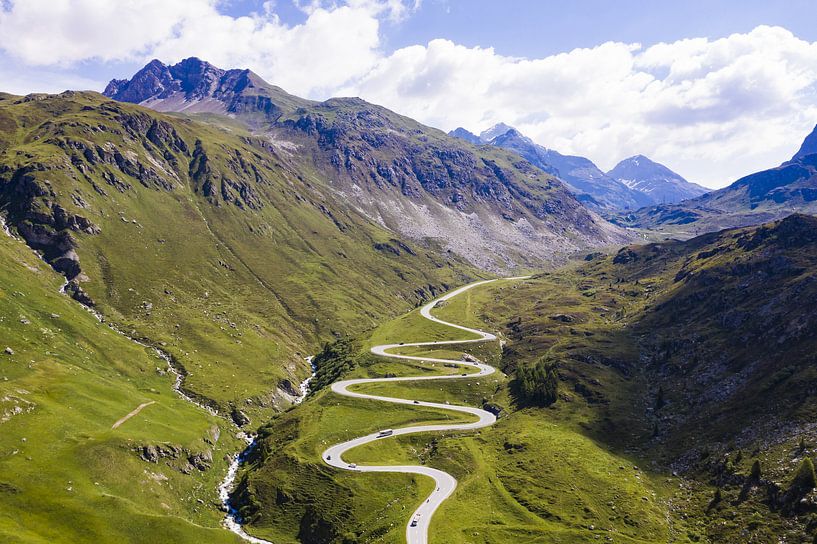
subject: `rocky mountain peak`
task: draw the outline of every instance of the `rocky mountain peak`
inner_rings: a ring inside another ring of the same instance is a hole
[[[671,203],[699,196],[707,192],[705,188],[690,182],[667,167],[640,154],[622,160],[611,170],[605,174],[633,189],[649,195],[655,203]]]
[[[173,77],[168,67],[159,60],[154,59],[147,64],[130,79],[112,80],[103,91],[104,95],[117,100],[129,102],[141,102],[147,97],[165,94],[174,90]]]
[[[116,100],[140,104],[159,111],[170,111],[196,113],[247,114],[251,117],[261,113],[268,117],[277,117],[284,110],[293,110],[308,103],[270,84],[248,69],[236,69],[224,70],[196,57],[190,57],[172,65],[167,65],[158,60],[152,60],[129,80],[111,80],[103,94]]]
[[[480,133],[479,137],[484,141],[488,142],[499,136],[503,135],[512,130],[516,130],[514,128],[504,123],[501,122],[494,125],[488,129]]]
[[[474,144],[478,145],[484,143],[479,136],[473,133],[462,127],[459,127],[449,132],[449,136],[456,137]]]
[[[621,161],[611,170],[607,174],[618,179],[642,179],[656,175],[685,181],[683,177],[661,164],[654,161],[643,155],[636,155],[627,158]]]
[[[792,160],[796,160],[808,155],[817,153],[817,126],[815,126],[814,130],[806,137],[800,148],[797,153],[793,156]]]

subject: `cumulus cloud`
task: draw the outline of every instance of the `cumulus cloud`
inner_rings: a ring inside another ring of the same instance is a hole
[[[379,60],[380,20],[399,21],[418,6],[401,0],[349,0],[341,5],[316,1],[297,4],[308,16],[302,24],[286,25],[276,15],[274,2],[264,2],[262,10],[238,17],[222,14],[219,0],[125,0],[114,2],[107,0],[15,0],[0,6],[0,48],[19,60],[33,66],[67,65],[87,60],[129,62],[159,58],[166,62],[174,62],[189,56],[197,56],[218,65],[230,67],[251,67],[292,92],[307,95],[329,93],[352,78],[360,77]]]
[[[747,173],[771,166],[790,157],[817,121],[817,44],[800,40],[785,28],[761,26],[749,32],[714,40],[690,39],[644,47],[639,44],[608,43],[538,59],[521,59],[502,56],[490,49],[462,47],[444,39],[402,49],[381,60],[364,76],[343,87],[342,93],[357,94],[447,130],[460,125],[478,132],[499,121],[511,124],[543,145],[565,152],[586,155],[607,169],[623,157],[639,153],[649,155],[694,180],[712,186],[722,186]]]
[[[385,53],[382,49],[384,28],[403,20],[420,7],[417,0],[296,0],[305,17],[300,24],[286,24],[277,17],[275,2],[266,2],[259,11],[242,16],[225,15],[221,0],[121,0],[0,0],[0,49],[18,62],[45,72],[62,73],[76,63],[139,62],[155,57],[169,63],[194,55],[223,67],[247,67],[291,92],[314,99],[335,95],[357,95],[447,131],[460,125],[478,132],[499,121],[512,124],[541,144],[563,152],[586,155],[607,169],[626,156],[642,153],[664,163],[694,181],[719,187],[746,173],[774,165],[790,156],[817,121],[817,44],[801,40],[784,28],[766,26],[718,39],[694,38],[648,46],[611,42],[541,58],[516,58],[503,55],[490,48],[464,47],[443,38]]]

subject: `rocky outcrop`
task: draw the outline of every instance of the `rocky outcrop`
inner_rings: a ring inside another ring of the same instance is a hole
[[[233,175],[218,170],[212,163],[201,141],[197,139],[189,166],[189,176],[196,192],[203,196],[214,205],[232,204],[242,209],[246,208],[257,210],[262,207],[262,202],[254,188],[255,184],[264,182],[263,178],[257,168],[244,160],[239,151],[235,150],[235,156],[227,163]]]
[[[78,255],[75,253],[76,243],[73,233],[98,234],[100,229],[86,217],[68,211],[61,205],[56,202],[57,197],[48,181],[39,177],[49,168],[42,164],[33,164],[14,170],[6,168],[0,170],[0,201],[8,214],[7,221],[9,226],[13,226],[30,247],[43,253],[43,258],[71,281],[81,273]]]
[[[156,445],[143,445],[136,448],[136,451],[141,459],[146,462],[157,464],[161,462],[185,474],[189,474],[196,470],[203,472],[211,468],[213,461],[213,455],[212,450],[208,449],[201,451],[192,451],[179,445],[173,444],[158,444]]]
[[[184,140],[170,123],[144,112],[128,111],[115,102],[106,102],[98,107],[104,115],[116,121],[110,125],[92,124],[61,117],[47,120],[35,129],[34,139],[58,151],[46,159],[36,160],[33,155],[18,153],[8,162],[0,167],[0,204],[6,212],[8,226],[13,229],[55,269],[70,280],[65,291],[84,304],[93,306],[93,301],[79,285],[83,269],[76,250],[79,236],[100,234],[100,228],[89,218],[101,213],[87,203],[92,200],[83,192],[86,184],[97,194],[107,198],[112,190],[123,194],[132,193],[135,183],[156,191],[174,191],[182,181],[179,172],[179,162],[189,155],[189,149]],[[101,143],[99,135],[109,133],[110,140]],[[71,194],[65,199],[66,185]],[[48,103],[49,96],[41,100]]]

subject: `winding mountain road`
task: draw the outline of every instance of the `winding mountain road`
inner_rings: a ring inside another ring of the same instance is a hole
[[[470,414],[476,417],[477,421],[471,423],[455,424],[416,425],[392,430],[392,434],[385,436],[375,433],[353,439],[330,447],[323,454],[323,461],[336,468],[366,472],[410,473],[432,477],[436,483],[435,490],[412,515],[406,530],[407,544],[426,544],[428,540],[428,530],[432,516],[442,502],[454,492],[458,481],[449,474],[433,468],[417,465],[361,465],[353,466],[342,460],[343,454],[349,450],[364,444],[396,436],[422,432],[472,430],[492,425],[497,419],[492,413],[478,408],[373,395],[349,391],[349,387],[361,384],[389,382],[455,379],[470,379],[495,373],[494,367],[478,362],[393,354],[388,351],[395,348],[436,346],[494,341],[498,338],[493,334],[440,320],[431,314],[431,310],[440,302],[448,300],[472,288],[500,280],[484,280],[456,289],[422,307],[420,313],[425,318],[445,326],[451,327],[480,336],[474,339],[439,341],[379,345],[371,348],[371,352],[379,356],[397,359],[427,362],[452,363],[474,367],[479,371],[463,376],[459,374],[415,377],[410,376],[390,378],[345,380],[332,384],[332,391],[343,396],[423,407],[429,407]],[[528,277],[513,277],[505,280],[520,280]]]

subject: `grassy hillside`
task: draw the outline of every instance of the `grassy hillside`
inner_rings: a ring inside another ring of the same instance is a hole
[[[320,103],[298,98],[267,82],[249,70],[218,68],[199,58],[188,58],[170,67],[154,59],[129,80],[113,80],[105,90],[106,96],[193,118],[222,127],[244,126],[264,141],[289,169],[323,181],[328,192],[370,219],[409,240],[433,239],[447,252],[457,255],[480,269],[498,272],[523,267],[540,268],[544,262],[560,262],[566,253],[587,247],[629,241],[627,234],[590,213],[556,180],[510,151],[478,147],[359,98],[332,98]]]
[[[588,436],[582,427],[594,416],[592,409],[580,404],[580,396],[566,391],[563,411],[518,406],[509,387],[509,376],[502,373],[470,381],[359,385],[358,390],[424,400],[480,405],[488,403],[503,410],[498,424],[475,433],[422,434],[371,444],[351,451],[348,458],[361,463],[424,463],[450,472],[460,481],[456,493],[435,516],[431,531],[431,542],[585,542],[591,538],[613,536],[618,542],[664,542],[684,524],[668,521],[670,486],[656,473],[636,467],[631,454],[616,452]],[[427,483],[400,476],[340,473],[324,466],[318,457],[325,447],[344,438],[411,421],[433,421],[433,415],[377,403],[356,403],[322,389],[303,404],[274,419],[262,434],[262,447],[244,475],[238,499],[254,533],[274,537],[277,542],[295,542],[305,537],[298,530],[318,517],[322,531],[310,534],[309,542],[402,542],[406,521]],[[348,345],[346,349],[332,349],[333,356],[319,363],[328,366],[343,360],[348,376],[377,376],[460,371],[455,369],[381,361],[365,353],[369,345],[383,341],[414,341],[431,337],[451,338],[451,331],[420,318],[415,311]],[[465,323],[486,326],[480,318],[489,301],[505,300],[508,295],[541,286],[539,281],[522,287],[509,283],[475,289],[435,311],[440,315]],[[505,363],[497,343],[469,350],[479,357],[498,366]],[[406,485],[413,502],[402,499]],[[403,420],[393,417],[393,410],[402,413]]]
[[[817,512],[810,468],[817,443],[814,427],[815,286],[813,279],[817,263],[817,219],[795,215],[780,223],[707,235],[693,240],[627,247],[613,256],[591,255],[586,261],[516,284],[496,284],[469,291],[434,311],[440,318],[503,332],[504,347],[482,348],[478,355],[501,368],[506,374],[463,383],[366,385],[362,390],[419,399],[493,405],[503,410],[497,425],[472,434],[413,436],[371,444],[349,453],[357,462],[421,462],[447,470],[461,481],[456,494],[440,509],[431,527],[432,542],[585,542],[608,537],[620,542],[812,542]],[[368,476],[340,474],[323,468],[316,456],[322,448],[306,449],[300,436],[324,437],[317,423],[348,401],[321,389],[314,397],[269,425],[261,452],[243,478],[246,492],[241,498],[254,530],[290,542],[298,536],[291,528],[310,516],[308,505],[329,497],[348,497],[345,510],[322,520],[325,530],[314,542],[376,541],[400,541],[407,517],[366,518],[398,496],[389,485],[404,485],[398,477],[378,476],[377,493]],[[451,337],[412,312],[333,352],[320,363],[347,376],[417,374],[420,369],[390,362],[378,362],[364,352],[374,343]],[[519,377],[536,364],[551,365],[559,377],[554,403],[542,406],[525,396]],[[337,428],[353,422],[359,435],[392,425],[396,420],[381,419],[379,413],[390,408],[380,405],[333,412]],[[321,474],[310,486],[282,488],[281,483],[292,474]]]
[[[778,542],[810,542],[814,537],[814,498],[812,488],[792,489],[792,483],[805,460],[814,456],[813,413],[815,402],[814,377],[815,321],[814,304],[817,294],[812,280],[817,263],[817,219],[795,215],[775,224],[710,234],[684,242],[670,242],[625,248],[612,257],[593,256],[573,269],[542,275],[533,282],[492,300],[485,298],[482,312],[497,322],[504,321],[509,340],[502,358],[507,371],[544,357],[559,364],[560,398],[550,409],[562,412],[577,404],[587,410],[581,431],[609,451],[625,451],[663,475],[678,474],[683,478],[671,498],[670,512],[674,520],[684,519],[691,537],[712,542]],[[441,311],[456,312],[457,304]],[[560,407],[568,395],[574,399]],[[759,473],[752,471],[756,460]]]
[[[59,290],[64,280],[20,242],[0,233],[0,478],[0,541],[13,543],[129,542],[237,542],[233,535],[220,528],[222,514],[214,507],[218,500],[215,490],[226,468],[223,458],[240,447],[232,426],[183,400],[172,391],[173,380],[161,358],[110,329]],[[162,449],[173,454],[148,462],[139,457],[146,447]],[[112,427],[144,402],[148,404],[138,414]]]
[[[0,152],[0,204],[14,229],[73,281],[70,290],[83,300],[90,298],[107,318],[163,346],[187,372],[186,388],[223,412],[284,407],[295,384],[308,373],[303,358],[336,331],[355,331],[369,327],[382,317],[405,311],[434,293],[472,277],[476,273],[459,259],[440,251],[433,243],[406,243],[334,197],[315,173],[292,170],[264,138],[250,136],[236,127],[219,127],[166,116],[87,93],[67,93],[57,96],[5,97],[0,103],[4,142]]]

